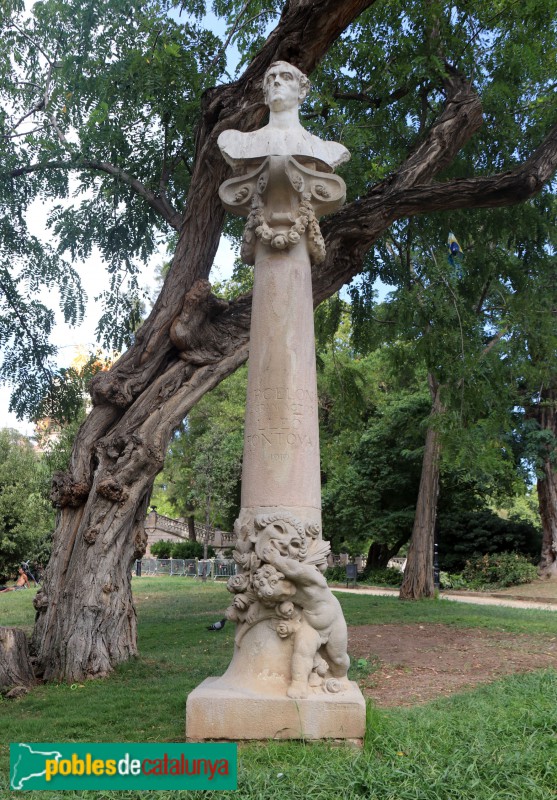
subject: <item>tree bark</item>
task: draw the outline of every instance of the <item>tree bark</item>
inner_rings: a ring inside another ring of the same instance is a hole
[[[16,628],[0,627],[0,693],[5,694],[21,687],[28,689],[35,681],[33,670],[31,666],[30,661],[26,635],[24,631]]]
[[[390,547],[384,543],[372,542],[369,548],[364,574],[367,575],[373,571],[387,568],[388,563],[390,559],[396,556],[402,546],[408,541],[408,537],[406,536],[397,541],[394,545]]]
[[[442,411],[440,399],[440,387],[430,373],[428,379],[433,402],[430,418],[431,422],[427,430],[420,483],[413,529],[403,581],[400,592],[400,599],[413,600],[434,596],[433,559],[434,539],[439,489],[440,455],[440,440],[439,433],[435,425],[435,419]]]
[[[291,0],[285,4],[282,19],[238,82],[206,91],[196,140],[196,160],[173,265],[151,313],[138,332],[134,343],[108,373],[99,373],[90,386],[94,406],[77,436],[68,472],[57,476],[53,486],[53,503],[60,509],[51,555],[41,590],[36,597],[37,618],[32,640],[39,673],[48,680],[78,680],[107,674],[115,664],[136,653],[135,613],[131,596],[131,564],[145,549],[145,537],[142,524],[155,474],[162,468],[170,435],[200,398],[247,360],[251,298],[246,296],[227,304],[212,297],[208,281],[225,214],[218,198],[218,188],[230,172],[215,144],[219,133],[228,128],[251,131],[259,126],[265,112],[259,87],[265,70],[275,60],[286,59],[309,74],[339,35],[374,0]],[[544,142],[544,157],[529,164],[526,179],[522,171],[467,184],[460,196],[444,188],[452,182],[432,184],[434,176],[447,166],[482,123],[481,102],[468,82],[455,76],[445,81],[446,108],[398,170],[369,191],[369,194],[332,215],[321,226],[327,245],[326,262],[313,270],[313,293],[315,306],[361,271],[366,252],[394,220],[434,207],[443,208],[517,202],[539,190],[554,161],[557,167],[557,136]],[[161,216],[177,227],[176,217],[166,208]],[[492,192],[484,181],[496,182]]]
[[[543,532],[541,558],[539,566],[540,578],[557,580],[557,471],[554,459],[555,450],[554,439],[552,445],[548,447],[542,464],[543,477],[538,478],[537,487],[540,514]],[[541,429],[550,432],[553,437],[557,437],[557,389],[550,388],[542,390],[540,402],[536,408],[534,415],[537,419]]]

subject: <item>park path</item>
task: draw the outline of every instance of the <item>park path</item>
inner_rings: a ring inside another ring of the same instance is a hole
[[[501,596],[470,594],[459,594],[448,592],[440,592],[439,598],[451,601],[488,606],[504,606],[514,608],[544,610],[557,612],[557,603],[546,602],[537,600],[509,598]],[[354,594],[398,597],[399,593],[398,590],[388,589],[377,587],[368,587],[348,588],[335,586],[330,588],[335,592],[350,593]]]

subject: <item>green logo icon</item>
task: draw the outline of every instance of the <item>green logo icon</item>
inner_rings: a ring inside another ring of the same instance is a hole
[[[102,789],[123,790],[202,789],[221,790],[237,788],[237,745],[233,743],[207,743],[195,744],[169,743],[159,744],[113,743],[11,743],[10,748],[10,786],[12,790],[87,790]]]

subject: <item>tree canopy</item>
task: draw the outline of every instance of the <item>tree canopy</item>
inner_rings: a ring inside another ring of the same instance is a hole
[[[14,575],[23,561],[42,561],[49,550],[49,541],[54,525],[54,514],[48,500],[49,473],[47,467],[42,463],[31,442],[16,431],[9,429],[0,429],[0,576]]]

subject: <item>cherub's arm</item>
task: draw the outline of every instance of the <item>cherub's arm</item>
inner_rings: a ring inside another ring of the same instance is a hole
[[[296,583],[306,586],[312,585],[327,586],[326,580],[314,565],[306,565],[294,559],[282,556],[275,547],[269,545],[263,548],[262,555],[263,559],[283,573],[286,578]]]

